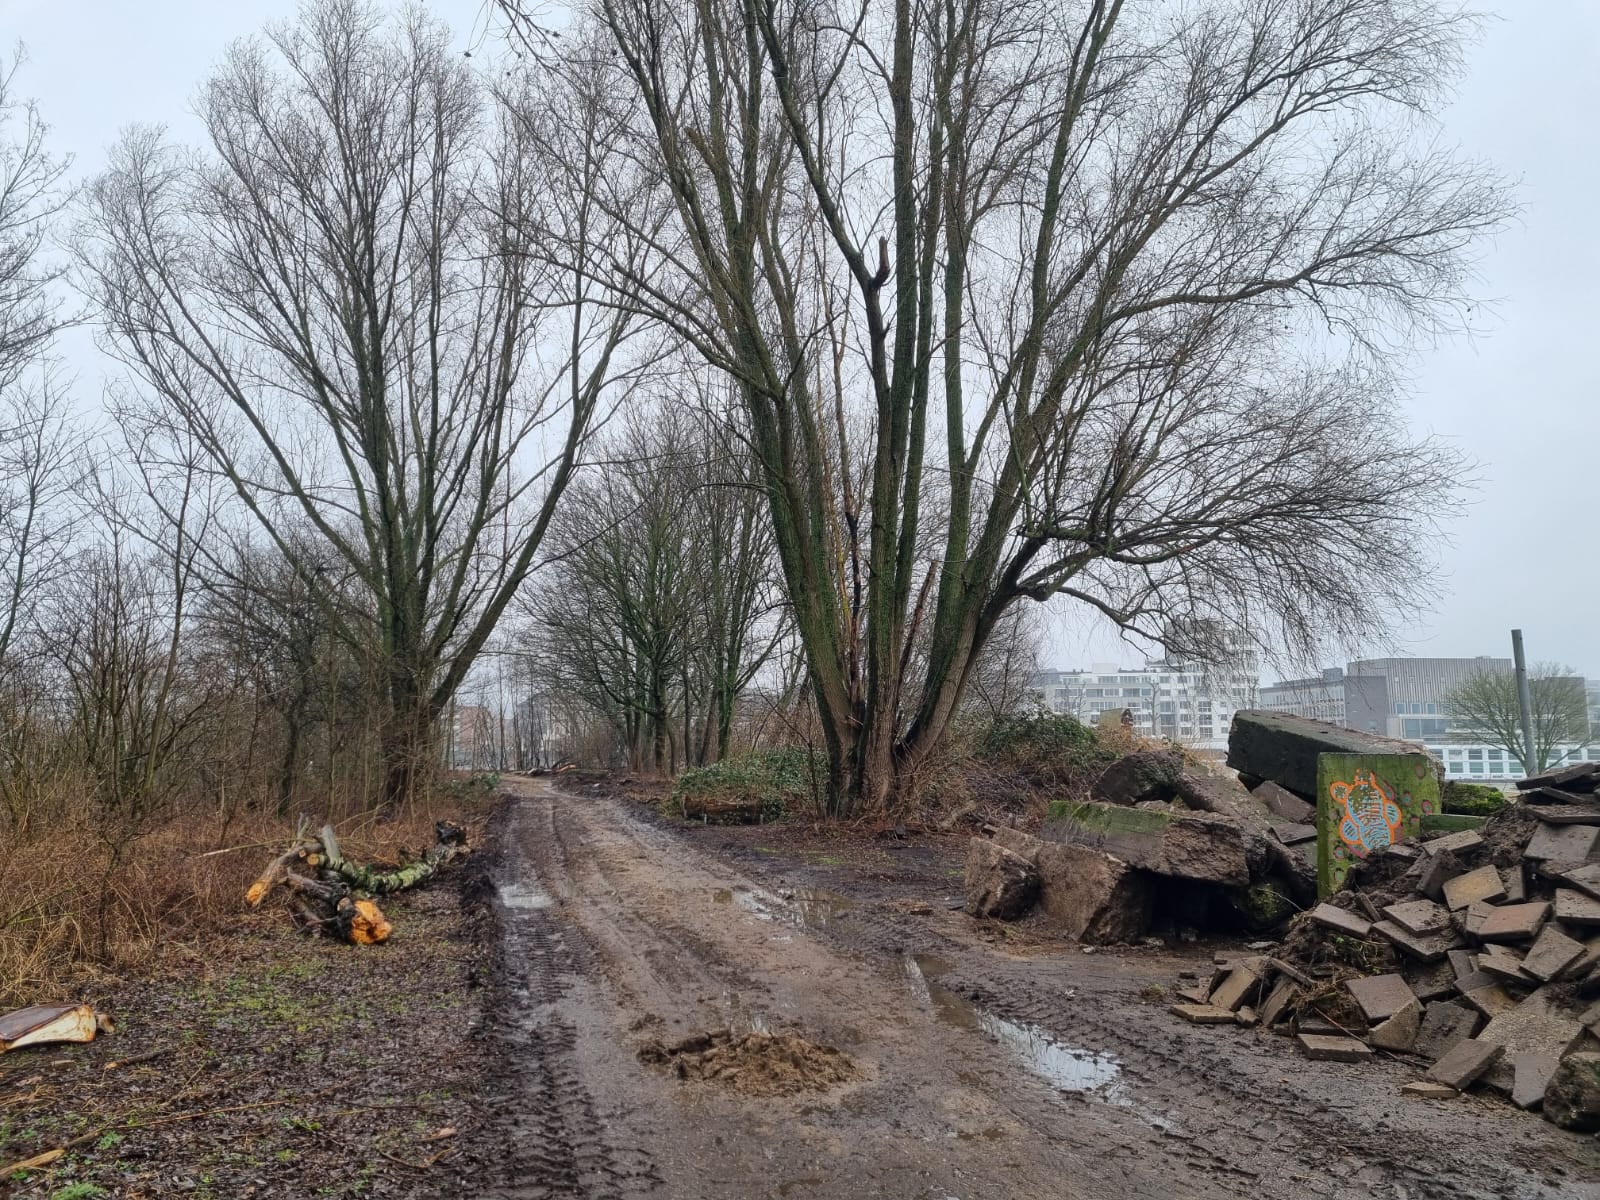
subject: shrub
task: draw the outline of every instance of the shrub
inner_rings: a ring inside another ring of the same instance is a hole
[[[793,747],[731,757],[710,765],[685,771],[677,780],[665,810],[675,815],[715,822],[743,823],[779,819],[788,812],[812,803],[816,788],[825,784],[827,767],[824,757],[812,751]]]
[[[1497,788],[1490,785],[1451,780],[1445,780],[1441,787],[1441,805],[1445,813],[1475,816],[1489,816],[1503,808],[1509,803],[1508,797]]]
[[[1000,716],[979,736],[974,757],[992,770],[1013,772],[1040,786],[1074,785],[1099,774],[1117,755],[1102,744],[1095,731],[1068,715],[1040,711],[1032,714]]]

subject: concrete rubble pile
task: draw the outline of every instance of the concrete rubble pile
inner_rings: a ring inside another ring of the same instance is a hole
[[[1474,1086],[1491,1091],[1568,1129],[1600,1131],[1600,762],[1550,771],[1519,783],[1520,797],[1476,828],[1396,840],[1354,864],[1337,890],[1294,921],[1285,940],[1268,954],[1221,959],[1213,976],[1180,984],[1174,1012],[1192,1022],[1256,1026],[1292,1037],[1306,1057],[1354,1062],[1389,1055],[1416,1067],[1419,1078],[1401,1088],[1408,1095],[1446,1099]]]
[[[1037,910],[1054,931],[1094,945],[1135,940],[1156,928],[1274,929],[1316,896],[1313,862],[1276,833],[1274,809],[1233,780],[1186,762],[1178,750],[1145,750],[1119,760],[1093,785],[1090,801],[1058,803],[1036,835],[1012,828],[990,827],[971,843],[966,871],[967,911],[975,916],[1012,920]]]

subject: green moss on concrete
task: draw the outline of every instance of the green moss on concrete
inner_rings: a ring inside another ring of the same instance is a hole
[[[1158,810],[1094,804],[1059,800],[1050,804],[1049,817],[1053,820],[1070,821],[1090,831],[1111,834],[1151,834],[1163,832],[1172,821],[1172,814]]]
[[[1426,833],[1447,833],[1479,828],[1483,825],[1486,818],[1452,813],[1424,814],[1421,818],[1421,832]]]

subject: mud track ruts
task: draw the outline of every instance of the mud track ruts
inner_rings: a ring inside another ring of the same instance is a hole
[[[577,1033],[565,1008],[572,990],[592,973],[592,957],[581,930],[528,890],[535,874],[527,856],[523,813],[508,805],[496,819],[490,834],[500,854],[488,866],[490,887],[486,896],[500,931],[501,948],[482,1035],[492,1041],[503,1069],[500,1093],[489,1097],[489,1133],[501,1149],[481,1194],[490,1200],[625,1200],[650,1195],[659,1181],[645,1153],[614,1144],[583,1080],[576,1053]]]

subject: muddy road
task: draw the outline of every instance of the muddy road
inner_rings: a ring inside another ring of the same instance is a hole
[[[1401,1099],[1398,1084],[1415,1076],[1400,1064],[1318,1064],[1295,1058],[1285,1041],[1252,1031],[1189,1028],[1139,992],[1171,983],[1183,967],[1209,967],[1211,951],[1011,954],[980,939],[974,924],[930,894],[927,905],[887,902],[877,889],[816,891],[804,871],[769,870],[647,820],[621,801],[559,794],[542,781],[515,781],[495,872],[505,956],[489,1035],[497,1044],[492,1121],[504,1152],[483,1194],[500,1197],[842,1198],[1181,1197],[1600,1197],[1600,1146],[1476,1096],[1445,1103]],[[799,1034],[847,1053],[859,1077],[822,1091],[756,1098],[641,1063],[640,1048],[715,1029]]]

